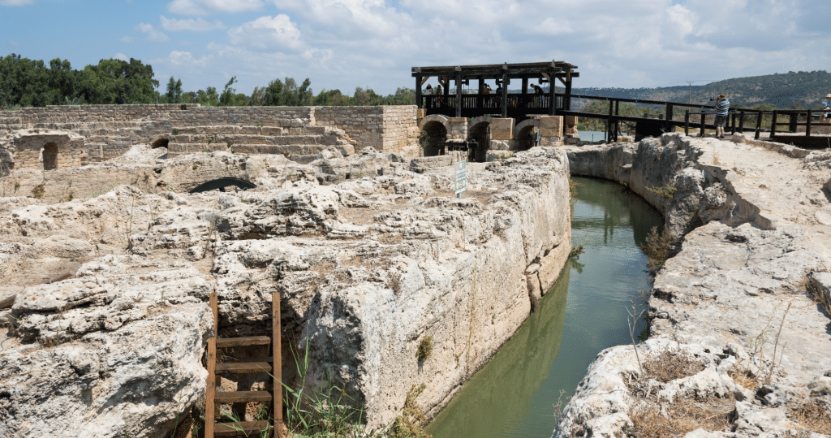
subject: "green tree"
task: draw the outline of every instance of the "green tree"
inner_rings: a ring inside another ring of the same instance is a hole
[[[180,79],[175,79],[171,76],[167,84],[165,98],[168,103],[178,103],[182,102],[182,83]]]

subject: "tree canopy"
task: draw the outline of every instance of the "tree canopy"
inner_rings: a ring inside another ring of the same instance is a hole
[[[153,67],[138,60],[101,59],[97,65],[89,65],[79,70],[74,70],[68,60],[54,59],[47,66],[43,61],[28,59],[16,54],[11,54],[0,59],[0,107],[13,107],[73,104],[198,103],[204,106],[294,106],[319,105],[324,106],[413,104],[415,100],[413,89],[399,88],[394,94],[383,96],[368,88],[357,87],[350,97],[339,90],[324,90],[315,96],[308,78],[298,81],[290,77],[274,79],[263,87],[255,87],[250,95],[236,91],[237,77],[233,76],[224,85],[220,91],[214,87],[190,91],[184,90],[181,78],[169,77],[163,93],[159,91],[159,81],[155,79]]]

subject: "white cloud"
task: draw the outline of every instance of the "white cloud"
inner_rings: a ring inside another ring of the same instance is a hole
[[[168,6],[169,10],[174,13],[184,15],[205,15],[212,12],[233,13],[260,10],[264,5],[264,0],[173,0]]]
[[[172,50],[168,56],[168,60],[171,65],[176,66],[203,66],[207,64],[208,58],[206,57],[196,57],[190,52],[186,51]]]
[[[387,5],[384,0],[278,0],[274,2],[279,7],[293,11],[311,22],[323,25],[330,29],[339,30],[347,30],[354,33],[367,33],[380,36],[385,35],[393,35],[412,24],[410,16],[403,11]]]
[[[183,31],[203,32],[218,29],[222,29],[224,26],[221,21],[209,21],[202,18],[188,19],[177,19],[160,16],[161,26],[164,30],[172,32]]]
[[[202,15],[258,10],[269,4],[270,12],[259,18],[247,18],[228,26],[227,41],[214,40],[203,58],[177,49],[158,62],[178,77],[178,71],[192,72],[202,84],[219,85],[233,75],[240,77],[239,89],[245,91],[279,77],[311,78],[315,90],[339,88],[348,93],[357,85],[371,87],[385,93],[394,91],[396,86],[413,86],[408,68],[415,65],[453,65],[475,63],[529,62],[556,59],[579,64],[581,76],[574,85],[579,87],[600,86],[642,87],[685,84],[689,79],[698,84],[723,78],[797,70],[829,69],[831,54],[826,48],[831,32],[827,24],[831,3],[827,0],[585,0],[339,0],[168,0],[169,9],[177,14]],[[211,16],[177,19],[168,14],[156,31],[197,30],[217,21]],[[226,24],[233,19],[222,17]]]
[[[263,16],[230,30],[229,35],[231,42],[236,45],[244,45],[260,49],[275,48],[281,48],[298,49],[302,47],[301,34],[298,28],[287,15],[281,14],[274,16]]]
[[[0,0],[0,6],[21,6],[28,5],[34,3],[34,0]]]
[[[147,23],[138,23],[137,30],[147,35],[148,40],[155,42],[164,42],[168,40],[167,35],[161,31],[157,29],[152,25]]]
[[[114,55],[113,56],[114,59],[117,59],[123,61],[128,61],[129,59],[129,57],[125,54],[121,52],[119,52]]]

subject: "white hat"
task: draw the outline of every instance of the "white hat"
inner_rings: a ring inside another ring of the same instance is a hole
[[[831,99],[831,93],[830,93],[826,95],[826,99]]]

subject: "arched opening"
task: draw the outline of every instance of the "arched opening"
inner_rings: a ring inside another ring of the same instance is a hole
[[[431,156],[444,155],[446,152],[447,130],[443,124],[437,121],[428,121],[422,128],[420,136],[420,144],[422,148],[424,156]]]
[[[44,170],[53,170],[58,168],[58,145],[55,143],[48,143],[43,147],[42,154],[42,158],[43,166]]]
[[[255,189],[256,185],[247,180],[231,177],[225,177],[208,181],[201,184],[192,189],[189,193],[198,193],[216,190],[223,192],[225,192],[227,188],[232,187],[241,190]]]
[[[534,125],[528,125],[519,129],[516,136],[514,150],[517,151],[524,151],[529,149],[536,144],[536,131]]]
[[[169,139],[164,137],[158,139],[151,143],[151,147],[155,149],[156,148],[167,148],[169,144]]]
[[[469,130],[468,137],[470,148],[468,152],[468,161],[485,162],[487,158],[487,154],[490,144],[490,124],[486,122],[482,122],[472,126]]]

